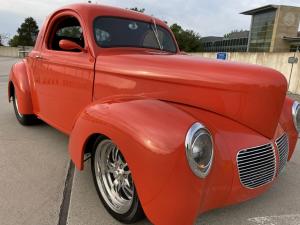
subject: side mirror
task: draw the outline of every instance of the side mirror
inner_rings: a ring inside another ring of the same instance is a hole
[[[63,39],[64,40],[60,40],[59,43],[59,47],[64,50],[68,51],[75,50],[80,50],[81,52],[85,52],[87,51],[78,44],[72,41]]]

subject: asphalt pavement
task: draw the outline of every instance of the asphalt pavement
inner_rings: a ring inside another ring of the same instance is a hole
[[[0,57],[0,161],[0,225],[63,225],[67,224],[74,225],[115,225],[120,224],[107,213],[99,200],[93,183],[88,161],[83,172],[73,171],[70,162],[67,147],[69,138],[55,129],[45,124],[28,127],[24,127],[18,124],[14,115],[12,104],[8,104],[7,97],[7,75],[12,64],[19,59]],[[300,145],[297,145],[296,153],[281,176],[270,190],[257,198],[241,204],[221,209],[214,210],[200,216],[195,224],[216,225],[300,225]],[[139,225],[150,224],[146,219],[136,224]]]

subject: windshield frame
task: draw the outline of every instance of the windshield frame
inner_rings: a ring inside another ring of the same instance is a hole
[[[173,51],[165,49],[160,49],[160,47],[156,48],[152,47],[146,47],[135,45],[130,45],[106,46],[101,46],[100,42],[99,44],[96,37],[95,26],[97,20],[103,18],[113,18],[117,19],[130,20],[138,22],[147,23],[153,26],[153,22],[151,20],[149,21],[133,18],[117,16],[97,16],[93,21],[93,31],[92,29],[94,40],[97,46],[104,49],[124,48],[134,48],[158,50],[159,51],[166,52],[174,54],[177,54],[179,51],[178,47],[177,42],[173,34],[170,30],[163,26],[159,24],[156,24],[156,26],[170,34],[171,39],[173,42],[175,47],[175,51]]]

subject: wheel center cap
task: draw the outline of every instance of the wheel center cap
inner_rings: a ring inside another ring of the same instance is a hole
[[[123,176],[124,174],[124,169],[120,167],[117,167],[115,170],[116,175],[119,176]]]
[[[124,170],[120,168],[117,170],[117,172],[119,175],[123,175],[124,174]]]

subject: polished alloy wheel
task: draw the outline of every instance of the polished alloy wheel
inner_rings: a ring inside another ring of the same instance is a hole
[[[134,186],[130,170],[122,154],[116,145],[110,140],[103,140],[97,147],[95,153],[94,168],[97,184],[102,195],[105,201],[110,208],[115,212],[119,214],[123,214],[128,212],[132,206],[134,194],[135,193]]]
[[[18,116],[22,118],[23,116],[19,111],[19,107],[17,98],[15,95],[14,99],[16,107],[16,111],[18,115]]]

